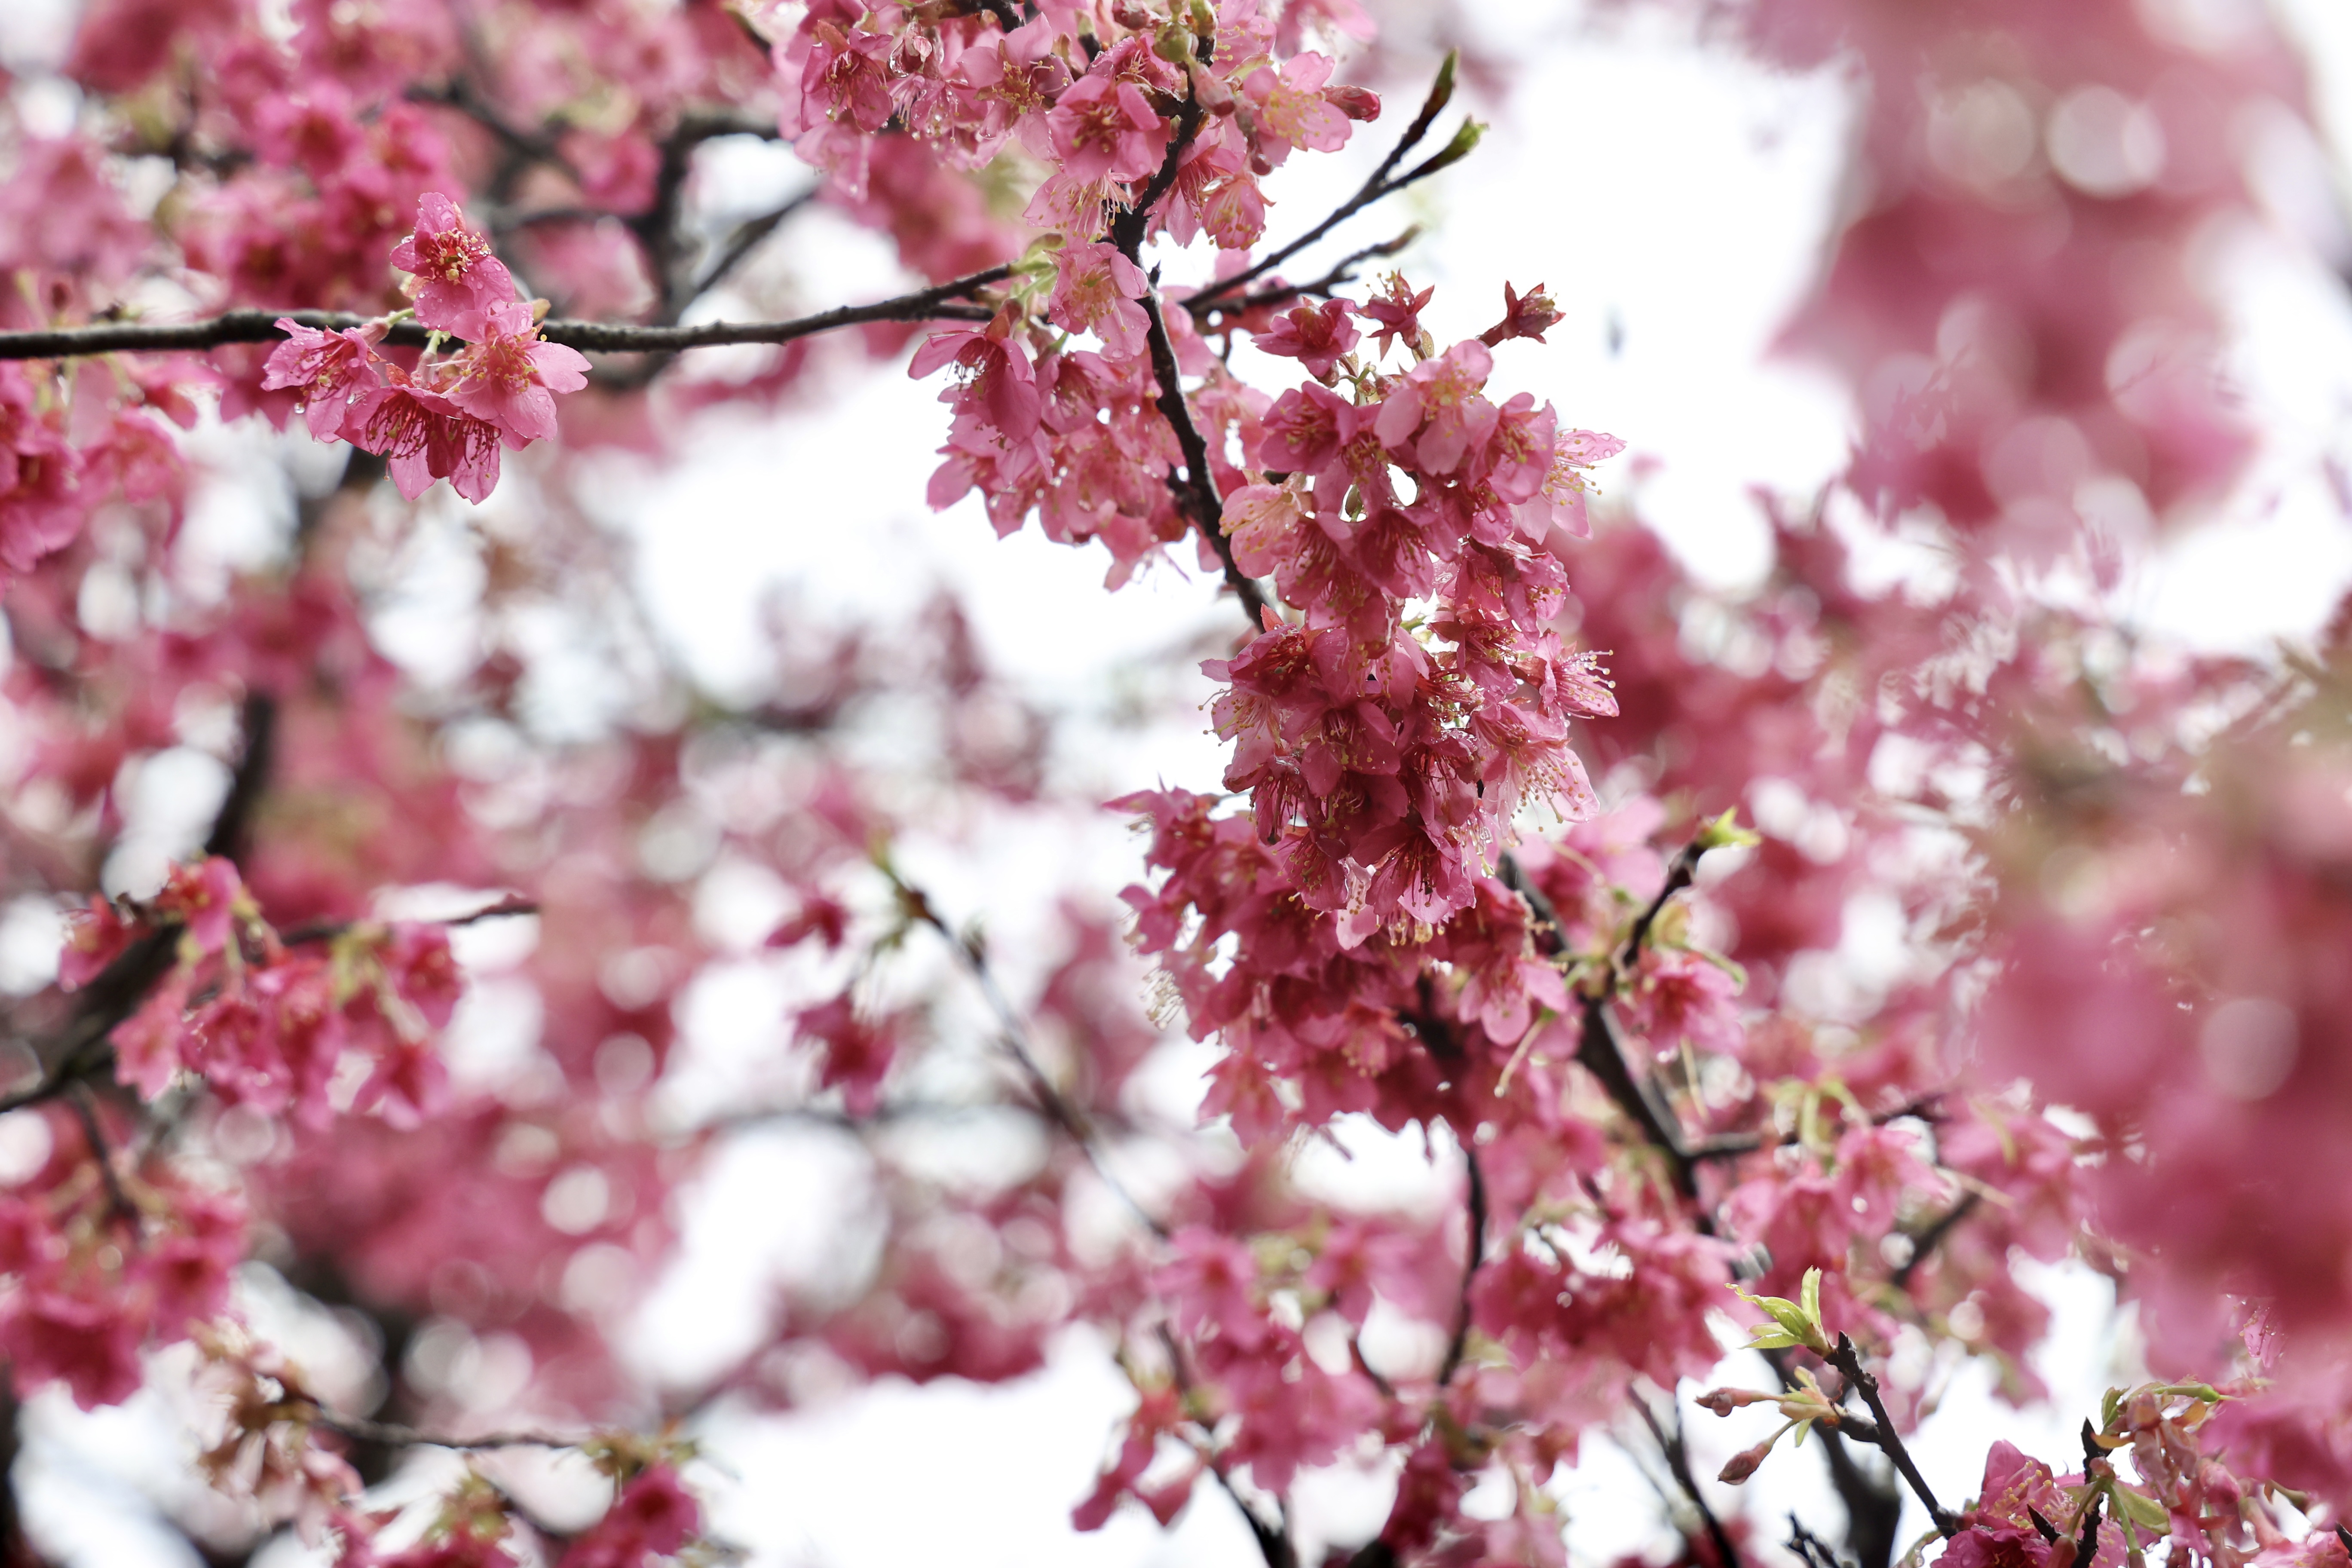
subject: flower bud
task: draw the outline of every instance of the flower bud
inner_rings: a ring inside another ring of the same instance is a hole
[[[1368,89],[1358,86],[1339,86],[1325,89],[1323,92],[1325,100],[1352,121],[1366,122],[1377,120],[1381,111],[1381,102],[1378,94]]]
[[[1720,1416],[1727,1416],[1735,1409],[1769,1399],[1771,1395],[1749,1391],[1718,1387],[1701,1395],[1696,1401],[1700,1406]]]
[[[1734,1456],[1722,1468],[1717,1479],[1725,1484],[1737,1485],[1742,1483],[1756,1472],[1772,1447],[1772,1441],[1769,1439]]]
[[[1193,100],[1209,113],[1220,116],[1232,116],[1237,107],[1235,96],[1228,84],[1211,68],[1195,61],[1189,65]]]

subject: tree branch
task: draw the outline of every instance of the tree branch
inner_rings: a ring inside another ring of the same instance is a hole
[[[1584,997],[1576,1059],[1600,1084],[1613,1102],[1666,1157],[1675,1187],[1685,1198],[1697,1195],[1694,1163],[1677,1117],[1648,1080],[1636,1078],[1625,1059],[1604,994]],[[1566,951],[1558,912],[1511,854],[1502,856],[1497,874],[1502,882],[1524,900],[1538,921],[1534,934],[1538,951],[1555,957]],[[1644,932],[1659,904],[1675,889],[1670,888],[1636,924],[1637,932]],[[1695,863],[1696,856],[1686,847],[1675,863],[1689,856]],[[1639,939],[1638,934],[1626,944],[1629,953]]]
[[[952,303],[1010,276],[1010,267],[996,267],[893,299],[780,321],[701,323],[689,326],[649,326],[557,319],[541,324],[545,340],[592,353],[643,353],[742,343],[779,344],[824,331],[871,322],[934,320],[987,321],[994,312],[982,306]],[[43,331],[0,332],[0,360],[57,359],[121,352],[190,352],[235,343],[274,342],[287,336],[274,323],[283,316],[299,325],[331,331],[365,325],[372,318],[335,311],[237,310],[198,321],[180,323],[128,322]],[[414,320],[393,322],[383,341],[398,346],[425,347],[432,334]]]
[[[943,936],[976,982],[998,1020],[1002,1045],[1022,1069],[1045,1114],[1068,1135],[1106,1185],[1125,1203],[1147,1229],[1159,1239],[1166,1240],[1171,1234],[1162,1221],[1147,1210],[1107,1168],[1087,1118],[1049,1079],[1028,1039],[1025,1021],[1000,987],[979,942],[956,932],[922,890],[908,883],[887,865],[881,868],[891,882],[908,915]]]
[[[1421,142],[1452,97],[1457,55],[1449,53],[1418,114],[1399,142],[1353,195],[1313,228],[1259,262],[1207,288],[1188,302],[1197,311],[1242,289],[1321,238],[1358,211],[1452,164],[1468,151],[1460,134],[1444,149],[1402,176],[1391,177],[1407,153]]]
[[[1629,1399],[1657,1442],[1674,1478],[1693,1506],[1717,1556],[1717,1568],[1740,1568],[1740,1558],[1727,1530],[1702,1494],[1699,1484],[1689,1465],[1680,1414],[1677,1406],[1673,1431],[1669,1432],[1654,1414],[1645,1399],[1629,1391]]]
[[[1390,240],[1363,247],[1344,258],[1318,279],[1299,284],[1280,284],[1249,293],[1238,300],[1222,300],[1195,295],[1182,302],[1195,317],[1241,315],[1260,308],[1305,296],[1327,296],[1355,278],[1354,268],[1366,260],[1394,256],[1411,244],[1420,232],[1415,225]]]
[[[1226,582],[1241,603],[1254,636],[1264,630],[1269,602],[1264,590],[1239,564],[1222,524],[1222,500],[1216,489],[1206,443],[1193,422],[1181,388],[1181,375],[1157,292],[1147,292],[1142,301],[1148,318],[1150,352],[1160,391],[1155,403],[1176,434],[1186,464],[1186,486],[1195,527],[1218,557]]]
[[[1438,1379],[1441,1387],[1450,1384],[1465,1357],[1471,1326],[1472,1311],[1471,1291],[1485,1258],[1485,1233],[1488,1217],[1486,1192],[1482,1170],[1472,1143],[1465,1139],[1462,1144],[1467,1173],[1467,1240],[1457,1318]]]
[[[1911,1278],[1953,1229],[1971,1214],[1982,1200],[1980,1192],[1971,1189],[1964,1194],[1951,1207],[1914,1238],[1912,1255],[1890,1276],[1890,1283],[1899,1289],[1907,1290]]]
[[[461,1451],[479,1451],[516,1447],[539,1447],[560,1450],[577,1447],[583,1439],[529,1432],[496,1432],[466,1439],[367,1418],[333,1415],[314,1401],[304,1401],[298,1409],[288,1411],[288,1416],[356,1441],[393,1447],[434,1447]]]
[[[1859,1422],[1843,1423],[1847,1436],[1874,1444],[1884,1451],[1927,1510],[1937,1531],[1948,1540],[1958,1532],[1960,1519],[1942,1507],[1919,1470],[1895,1429],[1880,1395],[1877,1381],[1863,1365],[1858,1352],[1849,1337],[1842,1332],[1828,1361],[1843,1373],[1850,1388],[1860,1393],[1874,1421],[1868,1428]]]

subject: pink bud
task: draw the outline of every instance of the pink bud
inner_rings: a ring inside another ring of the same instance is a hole
[[[1378,94],[1368,89],[1357,86],[1339,86],[1326,89],[1323,93],[1324,100],[1351,121],[1366,122],[1377,120],[1381,113],[1382,106]]]
[[[1771,1449],[1772,1442],[1768,1440],[1736,1455],[1724,1466],[1717,1478],[1724,1484],[1737,1485],[1742,1483],[1755,1473]]]

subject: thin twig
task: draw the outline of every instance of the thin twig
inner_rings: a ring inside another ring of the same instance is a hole
[[[1843,1568],[1833,1552],[1801,1522],[1792,1511],[1789,1516],[1791,1533],[1788,1543],[1810,1568]]]
[[[496,1432],[467,1439],[362,1417],[335,1415],[310,1401],[290,1416],[353,1440],[394,1447],[435,1447],[465,1452],[517,1447],[572,1448],[585,1439],[530,1432]]]
[[[1665,1157],[1676,1189],[1687,1197],[1697,1194],[1694,1165],[1679,1120],[1647,1079],[1637,1078],[1627,1063],[1604,995],[1584,997],[1576,1060],[1595,1079],[1614,1103]],[[1497,867],[1499,879],[1523,900],[1535,918],[1534,939],[1538,951],[1554,958],[1566,951],[1560,920],[1554,907],[1512,855],[1506,853]]]
[[[1182,302],[1195,317],[1242,315],[1257,309],[1305,296],[1327,296],[1355,279],[1355,268],[1367,260],[1395,256],[1418,237],[1419,228],[1414,225],[1390,240],[1363,247],[1341,259],[1318,279],[1297,284],[1280,284],[1249,293],[1237,300],[1194,296]]]
[[[1482,1170],[1472,1144],[1465,1139],[1462,1143],[1467,1173],[1466,1216],[1467,1240],[1456,1321],[1438,1379],[1440,1387],[1449,1384],[1464,1361],[1473,1318],[1471,1291],[1485,1258],[1485,1233],[1488,1217],[1487,1196]]]
[[[1844,1376],[1849,1386],[1860,1394],[1874,1419],[1874,1426],[1866,1429],[1859,1423],[1845,1423],[1848,1435],[1879,1447],[1923,1504],[1938,1531],[1948,1540],[1958,1532],[1960,1519],[1943,1508],[1917,1468],[1895,1426],[1881,1398],[1877,1380],[1863,1365],[1858,1352],[1849,1337],[1842,1332],[1829,1360]]]
[[[1676,1407],[1674,1429],[1670,1433],[1660,1421],[1645,1399],[1629,1391],[1629,1399],[1658,1443],[1673,1477],[1692,1504],[1718,1557],[1717,1568],[1740,1568],[1740,1559],[1727,1530],[1703,1495],[1689,1464],[1680,1413]]]
[[[94,1096],[87,1083],[77,1079],[68,1084],[68,1101],[80,1126],[108,1195],[110,1217],[128,1224],[136,1236],[141,1230],[141,1213],[127,1193],[115,1168],[110,1145],[103,1131]]]
[[[1953,1205],[1913,1239],[1913,1252],[1890,1276],[1890,1282],[1898,1289],[1906,1289],[1913,1276],[1953,1229],[1969,1216],[1982,1201],[1979,1191],[1969,1189]]]
[[[717,321],[687,326],[650,326],[557,319],[541,324],[545,340],[592,353],[643,353],[743,343],[774,344],[862,323],[936,319],[985,321],[994,313],[983,306],[951,303],[1010,276],[1010,267],[997,267],[877,303],[844,307],[789,321],[744,322]],[[104,353],[199,351],[226,344],[271,342],[287,336],[275,323],[283,316],[302,326],[332,331],[365,325],[373,318],[336,311],[237,310],[194,321],[176,323],[124,322],[45,331],[0,332],[0,360],[57,359]],[[383,341],[397,345],[425,347],[432,334],[414,320],[392,323]]]
[[[510,895],[468,913],[438,921],[418,922],[456,929],[499,918],[539,915],[541,907],[533,900]],[[289,947],[331,941],[352,931],[365,922],[341,921],[306,922],[279,933],[278,942]]]
[[[1223,528],[1222,499],[1215,485],[1206,442],[1193,420],[1182,389],[1181,375],[1158,291],[1155,279],[1140,300],[1149,322],[1148,346],[1159,392],[1155,403],[1175,435],[1184,462],[1185,479],[1179,491],[1196,530],[1219,558],[1225,580],[1242,604],[1254,637],[1264,627],[1268,603],[1263,588],[1241,568]],[[1140,250],[1154,206],[1174,184],[1184,157],[1202,121],[1202,111],[1196,99],[1187,94],[1160,167],[1111,224],[1110,238],[1129,262],[1140,266]]]
[[[1254,636],[1264,628],[1270,605],[1262,586],[1241,567],[1223,527],[1222,500],[1216,489],[1206,443],[1191,416],[1181,384],[1181,374],[1157,293],[1148,291],[1142,301],[1148,318],[1150,357],[1160,389],[1156,404],[1176,435],[1185,461],[1187,488],[1195,527],[1218,557],[1226,582],[1241,603]]]
[[[1653,927],[1670,900],[1693,884],[1698,861],[1706,851],[1696,838],[1681,847],[1669,865],[1666,879],[1660,891],[1636,918],[1613,962],[1617,973],[1622,976],[1637,962]]]
[[[1209,287],[1190,302],[1198,310],[1239,291],[1319,239],[1360,210],[1449,165],[1445,149],[1399,178],[1390,178],[1406,153],[1422,141],[1452,96],[1454,58],[1450,55],[1418,114],[1401,140],[1352,196],[1309,231],[1254,265]]]
[[[1001,1044],[1022,1069],[1045,1114],[1072,1140],[1105,1184],[1127,1205],[1142,1225],[1157,1237],[1165,1241],[1171,1234],[1164,1223],[1148,1210],[1108,1169],[1087,1119],[1050,1079],[1029,1042],[1025,1021],[1000,986],[978,941],[958,933],[923,892],[887,868],[884,868],[908,915],[942,935],[972,976],[997,1018]]]

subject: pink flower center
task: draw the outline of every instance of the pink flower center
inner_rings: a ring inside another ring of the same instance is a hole
[[[414,237],[420,273],[454,284],[460,282],[476,264],[488,257],[490,249],[487,237],[461,227],[439,233],[419,232]]]

